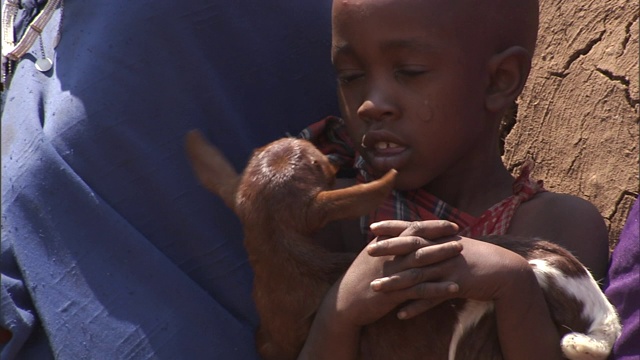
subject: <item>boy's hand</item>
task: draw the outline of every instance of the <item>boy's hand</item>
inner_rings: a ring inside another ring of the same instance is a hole
[[[447,299],[454,297],[488,301],[497,299],[513,285],[517,283],[521,275],[528,276],[532,270],[526,260],[513,252],[492,244],[468,238],[457,237],[449,239],[462,246],[461,256],[452,257],[447,260],[424,265],[411,267],[374,280],[371,284],[372,290],[393,296],[404,296],[406,300],[416,299],[402,307],[398,313],[399,318],[411,318],[429,309]],[[375,235],[387,237],[395,233],[398,236],[370,244],[367,248],[371,256],[382,256],[397,255],[404,250],[409,250],[403,258],[414,258],[427,251],[432,246],[415,249],[420,241],[415,238],[424,237],[423,227],[430,221],[414,222],[386,221],[371,225]],[[435,284],[456,284],[459,288],[457,292],[441,293],[430,291]],[[408,241],[415,244],[413,251],[408,245]],[[430,242],[423,238],[425,246]]]
[[[372,241],[358,256],[342,278],[331,291],[334,304],[334,310],[345,325],[358,327],[369,324],[379,319],[409,299],[440,297],[444,299],[454,296],[459,286],[450,281],[433,281],[410,287],[395,287],[393,282],[389,283],[393,291],[381,291],[377,289],[374,280],[417,269],[451,261],[452,258],[458,257],[462,248],[458,242],[437,242],[429,240],[450,237],[459,231],[455,224],[444,221],[424,221],[415,226],[412,231],[421,234],[394,238],[390,240]],[[381,238],[393,235],[380,235]]]

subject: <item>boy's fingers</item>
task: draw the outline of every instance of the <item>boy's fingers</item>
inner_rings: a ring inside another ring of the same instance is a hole
[[[412,223],[408,221],[396,220],[387,220],[385,221],[375,222],[370,225],[370,229],[374,235],[379,236],[390,236],[395,237],[399,235]]]
[[[436,282],[432,283],[422,283],[418,286],[388,294],[398,302],[407,303],[401,307],[397,315],[401,319],[408,319],[434,307],[439,304],[448,299],[455,298],[459,290],[458,285],[452,282]]]
[[[424,299],[411,301],[400,309],[397,314],[398,318],[403,320],[412,318],[419,315],[428,310],[453,297],[450,293],[448,296],[430,299]]]
[[[373,280],[370,285],[371,289],[375,291],[386,292],[396,291],[416,286],[422,283],[429,282],[439,281],[447,276],[451,271],[451,266],[456,263],[448,261],[448,260],[458,255],[461,250],[462,246],[453,246],[456,242],[434,245],[430,247],[421,249],[417,253],[415,257],[408,256],[398,262],[391,262],[387,264],[388,268],[384,271],[388,276],[383,277]],[[424,250],[425,256],[419,253]]]
[[[451,266],[446,266],[450,263],[443,262],[434,266],[416,267],[409,267],[392,273],[388,276],[383,277],[373,280],[369,285],[373,291],[384,292],[392,292],[411,288],[426,283],[433,283],[445,278],[451,270]]]
[[[447,236],[455,235],[459,230],[457,224],[443,220],[417,221],[410,222],[398,220],[388,220],[371,224],[370,229],[377,236],[418,236],[429,239],[435,239]]]
[[[429,239],[436,239],[457,234],[459,228],[455,223],[444,220],[433,220],[431,221],[421,221],[411,222],[409,226],[402,232],[400,236],[418,236]]]
[[[462,244],[456,240],[437,244],[427,247],[422,247],[406,257],[405,260],[409,263],[406,265],[413,267],[422,267],[442,262],[458,255],[462,252],[463,248]]]
[[[396,237],[391,239],[374,241],[367,246],[367,251],[370,256],[379,256],[398,255],[402,256],[413,252],[419,249],[433,245],[433,243],[420,237],[412,236],[405,237]]]
[[[442,243],[435,243],[420,237],[412,236],[405,236],[386,240],[372,241],[367,247],[367,251],[370,256],[406,256],[407,265],[412,267],[430,265],[455,256],[462,251],[462,246],[460,242],[456,241],[450,241]]]

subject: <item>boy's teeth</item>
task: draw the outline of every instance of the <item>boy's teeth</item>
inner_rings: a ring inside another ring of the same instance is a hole
[[[394,143],[386,142],[379,142],[375,144],[375,149],[382,150],[389,148],[396,148],[400,145]]]

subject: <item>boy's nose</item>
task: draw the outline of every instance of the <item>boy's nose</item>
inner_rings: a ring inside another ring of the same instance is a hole
[[[357,113],[359,118],[366,122],[388,120],[394,119],[398,112],[398,110],[392,98],[388,92],[383,89],[372,91],[370,91],[358,108]]]

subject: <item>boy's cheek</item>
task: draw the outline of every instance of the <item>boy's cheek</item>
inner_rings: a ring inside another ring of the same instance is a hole
[[[363,125],[364,123],[358,120],[357,116],[351,117],[344,113],[343,118],[345,122],[347,129],[347,133],[355,149],[359,150],[362,142],[362,138],[365,130]]]
[[[338,99],[341,111],[343,116],[346,120],[350,117],[356,117],[359,108],[363,102],[354,90],[344,91],[346,90],[338,89]]]

